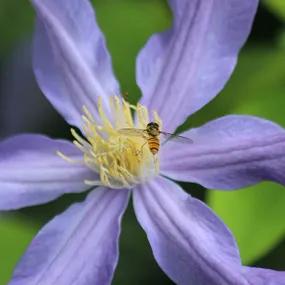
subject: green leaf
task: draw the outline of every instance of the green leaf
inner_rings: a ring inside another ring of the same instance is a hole
[[[2,285],[7,284],[11,277],[15,265],[19,260],[31,240],[36,233],[38,227],[22,219],[18,216],[4,215],[0,215],[0,254],[1,252],[0,261],[0,284]]]
[[[208,191],[208,200],[210,205],[226,223],[234,233],[239,245],[243,262],[250,263],[264,255],[278,243],[285,235],[285,225],[284,221],[285,211],[285,191],[284,187],[273,183],[266,182],[239,191],[229,192],[224,192]],[[240,58],[240,62],[233,78],[221,96],[227,96],[231,95],[238,98],[232,106],[231,113],[248,114],[264,117],[285,126],[284,106],[285,74],[285,56],[284,51],[264,47],[262,48],[253,48],[247,49]]]
[[[282,19],[285,20],[285,1],[283,0],[263,0],[263,2],[271,11],[272,12]]]
[[[284,218],[285,214],[285,190],[282,186],[267,182],[238,191],[230,192],[212,191],[208,197],[208,201],[210,205],[229,227],[232,231],[238,243],[240,250],[243,263],[248,264],[261,257],[279,242],[281,238],[284,238],[285,230]]]

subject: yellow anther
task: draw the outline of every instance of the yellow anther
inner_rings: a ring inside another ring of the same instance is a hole
[[[100,180],[85,180],[86,184],[91,186],[102,185],[114,188],[131,188],[135,185],[144,181],[158,174],[158,161],[157,161],[147,147],[142,153],[141,149],[146,140],[142,137],[123,135],[118,130],[125,128],[144,128],[149,121],[148,111],[147,108],[141,105],[134,106],[118,97],[114,96],[110,98],[110,109],[112,113],[112,118],[108,117],[104,111],[100,98],[98,102],[98,111],[100,118],[100,122],[96,122],[93,116],[85,105],[83,108],[83,113],[82,117],[84,138],[73,129],[70,130],[74,138],[74,143],[79,150],[83,152],[83,161],[87,167],[99,173]],[[70,163],[74,163],[74,161],[58,151],[58,155]],[[131,109],[135,110],[137,117],[137,121],[135,125],[132,115]],[[154,119],[161,124],[158,114],[154,113]]]

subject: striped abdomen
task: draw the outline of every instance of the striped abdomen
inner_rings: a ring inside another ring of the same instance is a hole
[[[149,137],[148,140],[148,145],[150,150],[153,155],[154,155],[159,151],[160,143],[159,138],[157,137],[151,136],[153,137]]]

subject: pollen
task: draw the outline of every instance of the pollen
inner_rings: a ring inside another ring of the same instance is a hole
[[[98,101],[97,108],[99,116],[97,121],[85,105],[83,109],[82,121],[83,125],[81,135],[73,129],[70,130],[74,138],[73,144],[82,152],[83,158],[83,163],[90,169],[99,174],[99,180],[85,180],[85,183],[92,186],[99,185],[107,186],[113,188],[131,188],[138,184],[144,182],[157,175],[159,170],[159,164],[158,155],[153,155],[148,146],[147,137],[126,132],[122,134],[120,130],[124,129],[137,130],[143,130],[149,122],[149,113],[146,107],[140,104],[132,105],[123,99],[117,96],[112,96],[109,100],[109,106],[103,106],[101,98]],[[70,163],[78,163],[60,152],[57,154]],[[161,120],[156,112],[153,112],[153,119],[161,126]]]

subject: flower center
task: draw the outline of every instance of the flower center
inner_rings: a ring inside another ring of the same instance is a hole
[[[85,137],[85,139],[73,129],[70,130],[74,138],[74,144],[83,152],[83,162],[86,166],[99,174],[100,180],[85,180],[86,185],[102,185],[114,188],[131,188],[135,185],[143,182],[158,174],[159,168],[158,157],[150,146],[156,143],[152,141],[158,140],[159,147],[159,136],[150,136],[146,130],[146,127],[150,121],[147,108],[140,104],[132,105],[116,96],[111,96],[109,103],[109,111],[112,115],[108,117],[102,106],[101,97],[98,101],[98,106],[99,120],[95,121],[94,117],[84,105],[83,110],[83,127],[82,131]],[[156,112],[153,112],[153,121],[161,127],[161,121]],[[62,153],[58,152],[61,157],[70,162],[73,161]],[[131,109],[135,110],[136,118],[136,123],[133,119]]]

